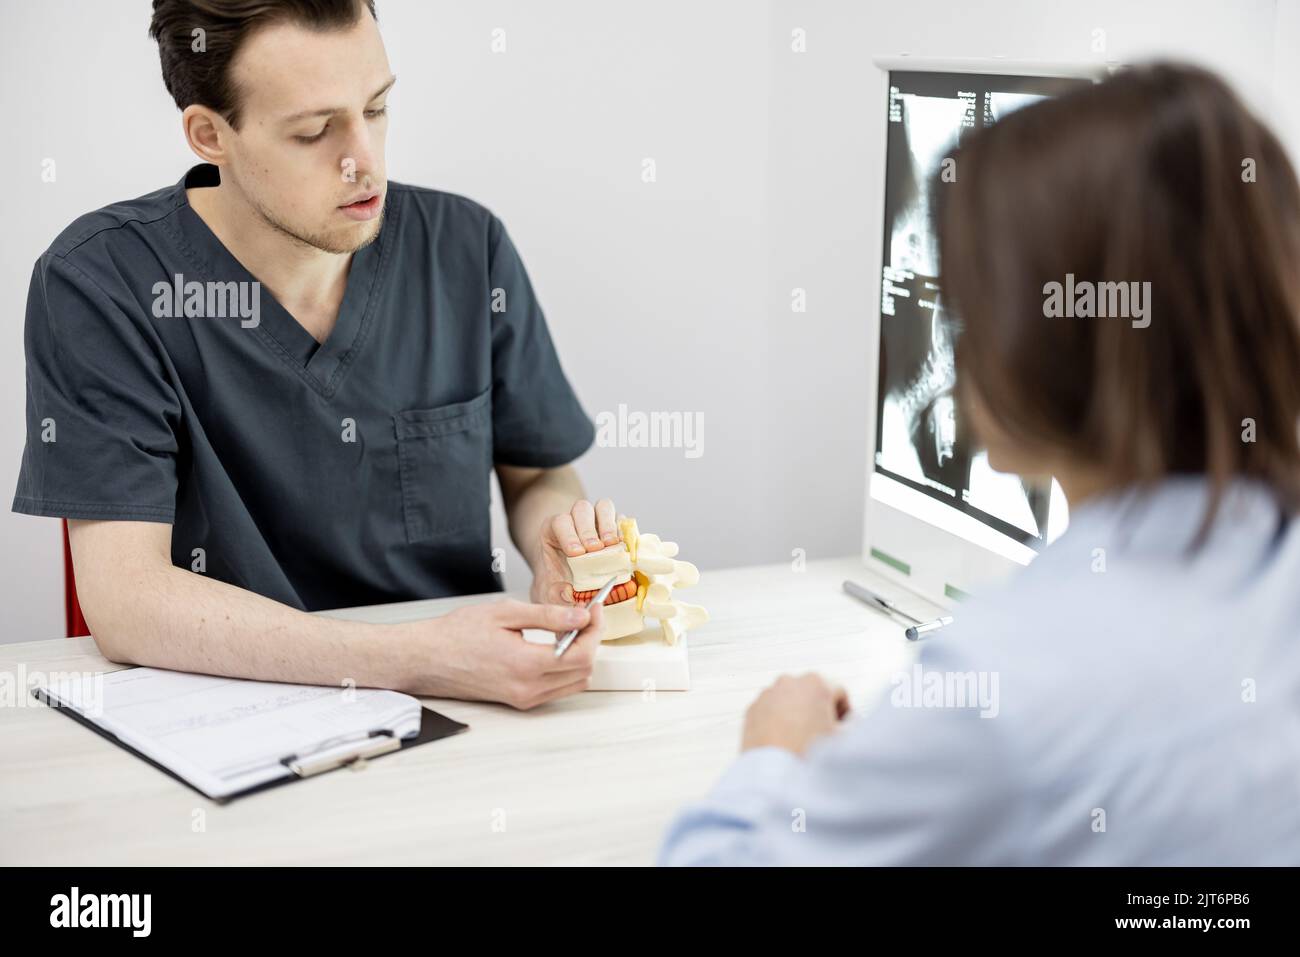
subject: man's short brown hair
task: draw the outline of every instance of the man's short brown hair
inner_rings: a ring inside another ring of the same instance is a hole
[[[241,45],[256,29],[273,23],[286,22],[318,30],[341,29],[355,24],[365,9],[375,17],[374,0],[154,0],[149,35],[158,42],[164,83],[180,110],[196,103],[213,109],[237,129],[240,121],[240,92],[231,77],[230,68]]]
[[[1170,474],[1204,474],[1210,479],[1211,500],[1196,542],[1204,541],[1228,480],[1242,476],[1265,482],[1291,514],[1300,508],[1300,185],[1279,141],[1216,76],[1188,65],[1154,64],[1124,71],[1105,81],[1019,111],[968,138],[955,152],[956,182],[932,182],[943,295],[960,320],[955,353],[960,379],[1007,438],[1095,469],[1118,487],[1148,485]],[[1047,283],[1064,283],[1068,274],[1093,283],[1149,282],[1148,326],[1141,328],[1122,318],[1063,318],[1046,316]]]

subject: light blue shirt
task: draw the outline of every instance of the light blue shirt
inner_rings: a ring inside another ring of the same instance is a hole
[[[918,670],[895,674],[886,699],[812,746],[803,759],[775,747],[744,752],[705,800],[686,809],[669,829],[661,864],[1295,865],[1300,862],[1300,520],[1287,522],[1262,485],[1238,481],[1229,491],[1208,541],[1193,558],[1180,554],[1200,526],[1206,483],[1191,477],[1164,481],[1145,501],[1131,492],[1089,501],[1073,512],[1067,532],[1016,577],[960,607],[955,624],[925,640]]]

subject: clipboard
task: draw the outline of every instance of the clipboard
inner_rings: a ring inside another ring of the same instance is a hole
[[[341,753],[333,748],[328,749],[328,756],[317,756],[315,752],[286,756],[281,760],[290,774],[220,797],[211,797],[180,775],[136,749],[74,709],[64,706],[45,693],[46,688],[32,688],[32,696],[55,711],[60,712],[214,803],[224,805],[234,800],[287,784],[294,783],[342,767],[359,767],[386,754],[408,749],[457,734],[469,729],[469,725],[452,719],[421,705],[421,725],[417,735],[404,739],[394,738],[389,731],[372,731],[369,735]]]

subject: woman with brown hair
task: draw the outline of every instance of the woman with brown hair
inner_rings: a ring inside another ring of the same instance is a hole
[[[956,353],[961,408],[999,470],[1059,480],[1072,510],[1069,530],[1017,577],[963,605],[957,623],[926,643],[917,674],[897,677],[889,701],[866,717],[848,720],[846,696],[814,676],[778,680],[747,712],[741,756],[709,798],[686,811],[673,826],[662,856],[664,863],[1281,864],[1300,858],[1300,510],[1300,191],[1281,145],[1218,78],[1193,67],[1158,64],[1125,71],[1095,86],[1026,108],[975,134],[953,153],[957,175],[932,184],[945,302],[959,319]]]

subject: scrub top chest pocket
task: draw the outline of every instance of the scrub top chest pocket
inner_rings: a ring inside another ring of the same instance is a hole
[[[394,415],[405,531],[409,544],[421,543],[475,530],[488,523],[492,458],[491,427],[491,389],[469,400],[429,409],[404,411]]]

